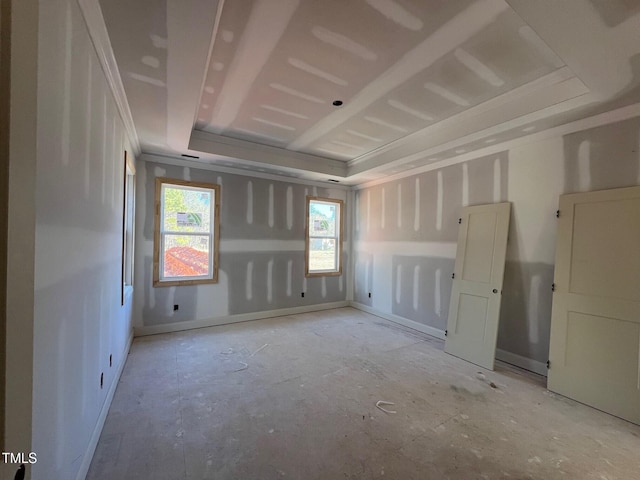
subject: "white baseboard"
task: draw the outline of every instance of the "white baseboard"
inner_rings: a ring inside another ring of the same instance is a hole
[[[345,307],[350,306],[348,301],[335,302],[295,307],[267,311],[230,315],[213,318],[149,326],[137,327],[134,328],[134,337],[174,332],[199,328],[216,326],[255,320],[284,316]]]
[[[445,339],[444,331],[430,326],[425,325],[403,317],[376,309],[358,302],[350,301],[341,301],[331,303],[319,304],[243,314],[230,315],[215,318],[173,323],[153,326],[135,327],[134,336],[142,336],[181,331],[185,330],[229,324],[311,312],[345,307],[349,306],[443,340]],[[543,376],[547,376],[547,368],[544,363],[503,350],[496,349],[496,359],[516,366]]]
[[[350,306],[368,313],[421,332],[440,339],[445,339],[444,331],[430,326],[424,325],[419,323],[394,314],[387,313],[357,302],[350,302]]]
[[[545,363],[541,362],[497,348],[496,353],[496,359],[501,361],[524,369],[546,377],[548,375],[547,371],[547,367]]]
[[[112,382],[101,410],[93,432],[86,450],[76,478],[76,480],[85,480],[87,475],[97,446],[117,387],[125,365],[132,343],[134,336],[132,331],[129,337],[120,363],[117,368],[115,377]]]
[[[445,339],[444,331],[392,314],[387,313],[357,302],[350,302],[352,307],[391,321],[443,340]],[[535,373],[547,377],[547,367],[544,363],[503,350],[497,348],[496,353],[496,359],[501,361]]]

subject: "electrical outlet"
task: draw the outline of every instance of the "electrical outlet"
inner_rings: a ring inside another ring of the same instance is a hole
[[[305,292],[301,292],[301,297],[304,298],[305,296]]]
[[[174,304],[173,307],[173,311],[177,311],[179,310],[179,306],[178,304]]]

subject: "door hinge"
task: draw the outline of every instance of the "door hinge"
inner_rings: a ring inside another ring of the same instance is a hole
[[[556,218],[559,218],[560,216],[560,210],[557,210],[556,213]]]
[[[550,369],[550,360],[547,360],[546,365],[547,369]]]
[[[455,273],[452,273],[452,277],[450,278],[455,279]]]
[[[556,284],[554,283],[552,283],[551,290],[553,292],[555,292],[556,288]]]
[[[462,222],[462,218],[459,218],[458,223],[461,224]]]
[[[445,330],[444,334],[446,338],[448,335],[448,330]]]

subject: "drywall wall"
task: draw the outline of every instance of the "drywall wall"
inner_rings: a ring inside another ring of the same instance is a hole
[[[508,193],[508,157],[502,153],[466,164],[423,173],[358,191],[356,195],[355,260],[355,279],[354,300],[377,309],[408,319],[429,327],[444,330],[446,324],[458,229],[457,219],[460,206],[506,200]]]
[[[32,451],[37,453],[37,463],[32,466],[33,478],[37,480],[67,480],[84,477],[101,427],[101,415],[106,414],[110,390],[117,383],[119,366],[125,361],[131,333],[131,296],[121,306],[121,276],[124,152],[130,149],[123,125],[76,0],[51,0],[40,3],[38,65],[38,122],[32,140],[38,147],[35,196],[36,206],[34,349]]]
[[[513,202],[498,341],[499,357],[543,373],[548,354],[556,232],[556,213],[559,194],[622,187],[640,184],[640,118],[633,119],[523,145],[503,152],[361,189],[356,192],[356,224],[354,234],[355,282],[354,300],[360,304],[414,323],[419,328],[437,333],[446,328],[456,250],[458,213],[462,206],[507,201]]]
[[[317,278],[304,278],[304,231],[306,196],[310,195],[347,200],[347,190],[343,188],[328,188],[283,181],[218,172],[202,168],[184,167],[161,163],[162,159],[144,155],[148,160],[140,163],[137,175],[137,206],[135,283],[136,293],[134,320],[137,333],[149,332],[148,327],[163,327],[158,331],[229,322],[246,317],[241,315],[346,301],[349,258],[349,229],[345,228],[343,239],[343,275]],[[219,283],[190,286],[152,287],[154,220],[154,194],[156,177],[215,183],[221,185]],[[348,205],[345,205],[345,227],[349,226]]]

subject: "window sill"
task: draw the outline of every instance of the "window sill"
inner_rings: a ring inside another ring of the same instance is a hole
[[[342,271],[337,271],[339,272],[320,272],[314,273],[316,272],[308,273],[310,272],[305,273],[305,277],[308,278],[320,277],[335,276],[340,276],[342,275]]]
[[[153,288],[160,287],[185,286],[205,284],[214,284],[218,283],[217,277],[213,279],[197,280],[170,281],[153,281]]]

